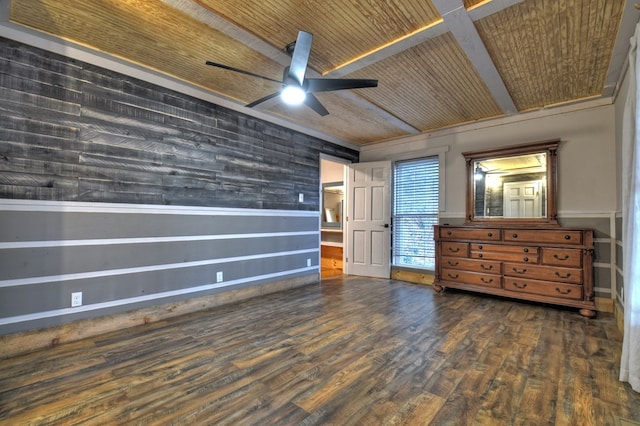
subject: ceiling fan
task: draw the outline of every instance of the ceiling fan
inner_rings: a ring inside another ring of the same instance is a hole
[[[330,114],[312,93],[372,87],[377,87],[379,80],[363,79],[333,79],[305,78],[305,75],[313,37],[309,32],[300,31],[295,42],[286,45],[285,51],[291,55],[291,61],[289,66],[285,67],[281,81],[230,66],[209,61],[206,64],[281,84],[281,90],[254,101],[245,106],[252,107],[271,99],[280,95],[284,102],[293,105],[303,103],[311,108],[322,117]]]

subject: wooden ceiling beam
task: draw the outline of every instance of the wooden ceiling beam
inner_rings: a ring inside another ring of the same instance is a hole
[[[339,78],[355,72],[363,68],[371,65],[388,58],[443,34],[448,31],[447,26],[442,24],[442,20],[423,28],[405,37],[403,37],[384,46],[374,50],[356,60],[327,72],[324,77]]]
[[[433,0],[434,5],[443,18],[445,23],[486,85],[496,102],[505,114],[510,115],[518,112],[516,107],[498,71],[461,0]]]
[[[468,14],[472,21],[476,21],[482,19],[486,17],[523,2],[525,0],[490,0],[492,1],[484,2],[475,7],[469,9]]]

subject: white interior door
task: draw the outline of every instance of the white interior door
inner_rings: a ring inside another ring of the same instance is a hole
[[[345,254],[345,273],[349,274],[385,278],[390,278],[390,232],[390,196],[391,162],[385,161],[353,164],[348,166],[348,177],[346,187],[347,195],[347,204]]]
[[[534,218],[542,216],[540,200],[540,181],[529,181],[527,182],[518,182],[506,183],[503,185],[504,201],[504,217],[513,218]]]

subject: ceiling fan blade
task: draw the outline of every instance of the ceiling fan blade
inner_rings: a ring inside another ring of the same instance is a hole
[[[254,101],[244,106],[251,108],[259,104],[269,100],[278,96],[281,94],[281,90],[277,92],[273,93],[264,97]]]
[[[305,80],[304,89],[309,92],[323,92],[348,89],[353,89],[373,87],[377,87],[378,83],[378,80],[364,79],[318,79],[310,78]]]
[[[313,37],[309,32],[300,31],[298,34],[294,49],[292,54],[292,58],[288,74],[292,78],[301,86],[302,86],[304,80]]]
[[[311,108],[317,113],[322,116],[325,116],[329,114],[329,113],[326,109],[314,95],[310,93],[307,93],[305,98],[304,103]]]
[[[282,84],[282,82],[271,78],[260,75],[244,70],[233,67],[226,65],[213,62],[209,61],[206,61],[206,65],[208,65],[228,70],[236,72],[255,77],[270,81],[271,81]]]

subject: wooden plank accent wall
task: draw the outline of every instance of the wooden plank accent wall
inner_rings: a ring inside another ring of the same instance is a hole
[[[319,280],[319,155],[323,153],[357,162],[357,152],[145,82],[0,37],[0,336],[52,325],[243,289],[280,283],[307,284]],[[83,307],[70,308],[70,292],[83,291]],[[304,203],[298,203],[298,193],[304,193]],[[224,279],[218,283],[217,272],[223,272]]]
[[[0,38],[0,112],[2,119],[0,130],[0,198],[79,201],[280,209],[317,211],[319,199],[319,153],[325,153],[357,162],[358,152],[271,124],[188,96],[106,70]],[[298,203],[298,193],[305,193],[305,203]]]

